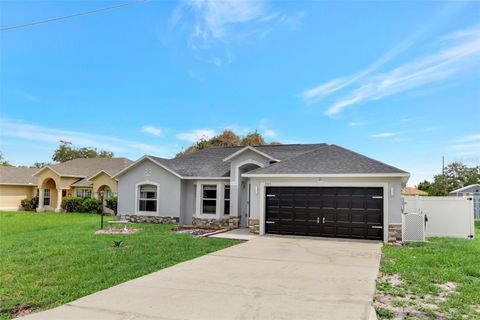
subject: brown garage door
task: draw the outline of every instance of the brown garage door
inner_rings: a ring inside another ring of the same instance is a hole
[[[266,233],[279,234],[301,235],[335,237],[368,239],[383,240],[383,188],[326,187],[266,187],[266,223],[265,227]]]

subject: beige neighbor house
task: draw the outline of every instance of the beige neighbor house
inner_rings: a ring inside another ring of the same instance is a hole
[[[89,159],[75,159],[58,164],[48,165],[40,169],[30,168],[2,167],[0,173],[1,195],[0,210],[16,210],[20,208],[20,201],[27,197],[38,195],[39,199],[38,212],[49,211],[62,211],[62,199],[67,196],[88,197],[103,199],[117,194],[117,180],[112,178],[113,175],[130,165],[132,161],[125,158],[93,158]]]
[[[132,161],[125,158],[91,158],[87,159],[75,159],[58,164],[45,166],[34,173],[37,181],[39,199],[38,212],[54,210],[57,212],[62,211],[61,205],[63,197],[69,196],[84,197],[92,197],[100,199],[104,199],[110,196],[117,194],[117,180],[112,178],[113,175],[130,165]]]
[[[35,168],[12,167],[8,166],[0,166],[0,210],[16,210],[20,209],[21,200],[35,195],[37,191],[37,179],[32,175],[39,169]]]

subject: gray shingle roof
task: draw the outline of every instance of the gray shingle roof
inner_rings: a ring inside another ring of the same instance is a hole
[[[49,165],[49,167],[62,176],[70,176],[77,177],[80,179],[70,185],[72,186],[92,186],[93,182],[89,181],[89,178],[103,170],[104,171],[111,176],[112,176],[134,162],[126,158],[86,158],[84,159],[76,159],[53,165]],[[38,172],[40,169],[36,169]]]
[[[131,164],[134,161],[124,158],[88,158],[84,159],[76,159],[67,161],[59,164],[49,165],[49,167],[56,171],[60,175],[72,176],[85,177],[90,177],[102,170],[106,172],[110,175],[113,175]]]
[[[181,156],[177,158],[169,159],[161,158],[150,156],[151,158],[184,177],[230,177],[230,162],[223,162],[224,158],[246,147],[215,147],[201,150],[197,152]],[[326,144],[296,144],[294,145],[275,145],[255,146],[254,148],[275,158],[282,161],[316,149]]]
[[[28,184],[36,185],[37,182],[35,177],[33,175],[39,168],[31,168],[4,166],[0,166],[0,184],[13,184],[30,185]]]
[[[257,174],[261,175],[268,174],[386,174],[408,174],[407,172],[373,159],[344,148],[334,145],[326,145],[307,153],[302,154],[274,164],[267,167],[260,168],[247,173],[253,175]]]
[[[248,174],[344,174],[397,173],[406,174],[407,172],[341,147],[335,145],[321,144],[296,144],[294,145],[277,145],[255,146],[254,148],[279,160],[280,162],[248,172]],[[230,155],[244,148],[244,147],[207,148],[191,154],[172,159],[161,158],[149,156],[153,159],[183,177],[230,177],[230,163],[222,160]]]

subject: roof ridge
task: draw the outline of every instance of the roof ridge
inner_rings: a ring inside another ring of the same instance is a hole
[[[393,166],[386,163],[369,157],[352,150],[339,146],[335,144],[332,144],[331,146],[353,153],[359,156],[370,160],[375,161],[391,168],[397,170],[407,173],[407,172],[403,170]]]
[[[289,158],[282,161],[277,162],[268,166],[268,169],[269,168],[277,166],[281,164],[285,164],[287,162],[291,162],[289,161],[294,160],[302,156],[306,155],[324,148],[327,147],[332,146],[330,145],[325,143],[317,148],[302,153]],[[262,167],[264,168],[258,168],[254,170],[247,172],[250,173],[254,173],[255,171],[260,170],[267,167]]]

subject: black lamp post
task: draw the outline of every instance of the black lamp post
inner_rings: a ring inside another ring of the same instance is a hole
[[[102,203],[101,208],[101,224],[100,229],[103,230],[103,224],[104,226],[103,219],[104,221],[103,206],[103,198],[104,192],[102,191],[100,191],[100,199]]]

